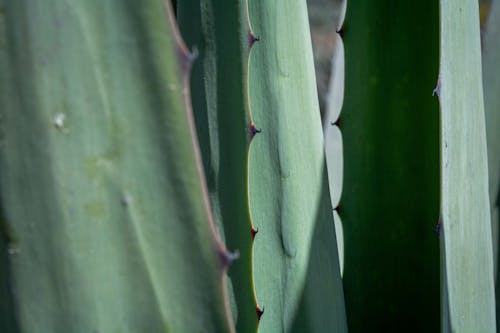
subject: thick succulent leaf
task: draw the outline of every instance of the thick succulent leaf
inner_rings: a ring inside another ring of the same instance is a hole
[[[8,241],[9,257],[1,260],[2,270],[9,269],[15,306],[15,315],[21,332],[232,332],[224,295],[221,259],[224,248],[217,242],[208,207],[190,112],[185,103],[183,76],[187,67],[186,56],[175,42],[173,29],[162,0],[132,1],[27,1],[14,1],[0,1],[0,96],[1,122],[0,179],[3,214],[2,235]],[[10,331],[8,326],[2,326],[0,331]],[[6,298],[2,288],[2,304]]]
[[[343,175],[343,149],[342,134],[338,126],[330,123],[331,124],[326,125],[324,131],[325,145],[325,149],[328,172],[329,185],[331,201],[331,207],[337,208],[341,198]]]
[[[432,0],[414,1],[348,1],[343,38],[345,50],[345,92],[340,124],[343,140],[344,166],[343,191],[339,210],[344,232],[344,268],[343,279],[349,330],[353,332],[381,331],[386,332],[435,332],[439,330],[439,253],[438,238],[433,231],[439,215],[439,113],[437,99],[431,96],[438,70],[438,3]]]
[[[328,125],[337,122],[340,114],[343,103],[344,91],[344,78],[345,72],[344,49],[343,41],[339,32],[341,31],[344,20],[346,5],[346,1],[337,0],[336,4],[337,6],[337,11],[341,13],[336,20],[335,25],[336,31],[337,33],[332,32],[334,45],[331,61],[331,73],[326,101],[326,108],[324,117],[325,129],[325,137],[327,134]],[[325,138],[327,143],[329,140]]]
[[[251,136],[247,96],[247,66],[250,46],[246,2],[242,0],[221,1],[217,0],[185,0],[178,3],[179,27],[189,47],[198,49],[199,56],[194,65],[191,82],[193,106],[203,159],[204,166],[207,177],[212,207],[215,212],[218,228],[229,249],[237,250],[240,258],[232,263],[228,272],[231,282],[228,287],[234,296],[233,312],[238,332],[256,332],[258,322],[255,297],[253,291],[252,252],[252,228],[248,205],[248,186],[247,163],[249,144]]]
[[[441,106],[442,128],[441,148],[442,196],[442,242],[443,264],[443,300],[444,312],[450,317],[443,320],[443,332],[495,332],[495,309],[490,211],[488,191],[488,177],[485,121],[483,101],[478,5],[477,0],[441,0],[441,43],[440,80],[437,89]]]
[[[494,1],[486,24],[483,29],[484,30],[482,49],[483,79],[485,111],[488,157],[489,190],[491,211],[492,231],[496,285],[498,286],[498,266],[499,228],[500,217],[499,210],[500,176],[500,87],[500,1]],[[496,289],[497,298],[496,296],[497,304],[499,299],[498,287]],[[497,322],[499,317],[499,309],[497,306]]]
[[[336,47],[335,32],[341,29],[346,7],[346,0],[307,0],[308,12],[315,66],[316,82],[317,83],[320,111],[323,118],[325,110],[330,102],[330,84],[332,75],[331,71],[332,67],[331,60],[331,56]]]
[[[331,73],[330,77],[325,110],[323,117],[323,124],[326,160],[328,173],[329,187],[332,207],[336,209],[334,218],[335,224],[341,274],[343,274],[344,253],[343,252],[343,231],[341,222],[338,212],[338,207],[341,198],[343,182],[343,147],[342,134],[338,125],[340,124],[340,114],[343,103],[345,79],[344,81],[345,68],[344,45],[340,34],[343,24],[345,16],[346,4],[346,0],[335,0],[335,6],[336,14],[333,24],[336,33],[332,32],[334,45],[331,60]]]
[[[254,32],[261,40],[253,46],[249,68],[249,90],[251,110],[256,126],[263,130],[252,140],[249,159],[250,208],[253,222],[258,231],[255,239],[254,250],[255,289],[259,303],[265,310],[260,323],[259,332],[341,332],[346,330],[345,313],[333,218],[326,175],[323,136],[317,97],[306,2],[281,0],[267,2],[250,1],[250,18]]]

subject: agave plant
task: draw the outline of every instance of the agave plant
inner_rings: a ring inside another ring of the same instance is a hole
[[[339,2],[330,93],[322,122],[318,101],[306,1],[213,0],[65,1],[0,0],[0,200],[1,204],[0,327],[2,332],[339,332],[394,331],[495,332],[494,255],[491,232],[490,206],[490,198],[498,189],[498,174],[489,172],[498,170],[496,130],[498,116],[493,72],[484,76],[488,122],[488,155],[482,85],[479,10],[477,0]],[[485,64],[496,62],[498,2],[494,3],[485,31]]]

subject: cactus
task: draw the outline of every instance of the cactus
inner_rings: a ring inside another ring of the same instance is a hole
[[[266,308],[259,327],[261,331],[287,331],[315,326],[324,330],[345,326],[338,258],[326,184],[320,122],[314,82],[312,57],[306,12],[304,3],[288,4],[279,1],[263,5],[241,1],[226,3],[204,1],[200,3],[187,1],[180,4],[178,13],[180,27],[187,41],[200,50],[199,64],[195,62],[191,89],[201,88],[193,99],[198,128],[205,139],[200,141],[204,157],[206,174],[213,175],[212,202],[215,211],[219,211],[220,228],[230,248],[239,248],[240,258],[229,270],[237,307],[236,327],[239,332],[254,330],[257,322],[254,309],[257,303],[251,296],[242,294],[256,284],[259,319]],[[248,159],[248,176],[228,171],[228,160],[232,161],[231,169],[245,170]],[[250,200],[247,206],[236,207],[232,202],[245,203],[248,191]],[[318,246],[311,247],[314,230],[318,236]],[[320,311],[329,311],[335,309],[336,316],[322,315]],[[295,26],[286,24],[289,17],[295,17]],[[249,206],[253,222],[247,220],[246,211]],[[251,236],[256,237],[251,260]],[[321,278],[313,277],[324,269],[327,273]],[[193,17],[200,17],[199,25],[193,24]],[[277,19],[283,23],[277,26],[272,23]],[[248,270],[252,264],[255,268],[255,274]],[[241,46],[227,49],[228,44],[237,45]],[[309,50],[305,59],[302,50]],[[295,100],[288,96],[297,96]],[[226,181],[226,185],[217,182]]]
[[[322,125],[316,91],[306,1],[188,0],[95,1],[49,0],[44,2],[0,0],[0,249],[0,332],[309,332],[424,331],[494,332],[495,326],[494,272],[487,187],[486,146],[481,84],[478,7],[474,0],[447,0],[435,1],[404,2],[398,1],[359,2],[339,0],[330,96]],[[490,165],[495,165],[494,149],[495,124],[489,124]],[[493,50],[495,30],[489,27],[484,43]],[[487,108],[494,110],[494,94],[486,94]],[[491,193],[498,191],[493,171]]]
[[[9,227],[10,233],[1,235],[8,240],[12,291],[15,302],[15,322],[6,317],[1,332],[29,332],[233,332],[227,300],[223,286],[225,248],[217,238],[206,198],[187,95],[183,93],[183,79],[189,66],[189,54],[175,42],[176,32],[161,1],[124,2],[107,0],[105,7],[100,1],[54,1],[46,2],[2,1],[2,33],[0,94],[2,109],[1,187],[3,228]]]
[[[247,91],[247,67],[250,47],[253,41],[248,22],[246,5],[244,1],[231,1],[204,0],[200,1],[183,1],[178,4],[179,25],[189,46],[198,48],[200,54],[196,63],[192,78],[192,90],[198,89],[193,94],[194,113],[198,130],[201,135],[200,143],[205,169],[207,175],[212,206],[216,213],[217,221],[222,238],[226,240],[229,248],[239,251],[239,259],[232,264],[228,272],[231,283],[228,287],[234,296],[235,307],[233,313],[238,332],[256,330],[260,311],[255,300],[252,278],[252,236],[253,228],[248,207],[247,166],[249,143],[256,130],[252,122],[246,97]]]
[[[490,211],[488,191],[488,178],[486,141],[481,74],[481,63],[479,25],[479,15],[467,15],[463,13],[479,13],[478,2],[469,0],[455,1],[441,0],[441,54],[439,80],[437,90],[440,99],[442,132],[441,141],[441,218],[443,229],[441,246],[443,271],[442,284],[444,317],[442,321],[443,331],[470,332],[495,332],[495,309]],[[462,44],[467,53],[455,53],[456,45]]]
[[[306,4],[298,1],[278,0],[263,5],[257,2],[250,2],[250,17],[254,33],[261,39],[253,48],[249,67],[250,91],[250,105],[255,122],[263,131],[252,141],[249,160],[250,206],[253,222],[259,231],[254,246],[255,285],[258,302],[267,308],[260,324],[260,332],[341,332],[346,330],[345,314],[336,243],[326,172],[321,124],[315,82]]]
[[[367,2],[347,1],[347,10],[342,37],[345,50],[345,77],[344,98],[339,121],[337,112],[328,113],[325,123],[331,128],[335,122],[340,125],[343,142],[344,166],[343,189],[340,205],[340,213],[344,234],[344,258],[343,277],[349,330],[354,332],[373,331],[405,331],[409,326],[416,331],[434,332],[439,328],[439,242],[432,229],[439,219],[439,168],[438,128],[439,113],[437,101],[432,95],[438,69],[438,7],[436,1],[400,2],[387,1]]]

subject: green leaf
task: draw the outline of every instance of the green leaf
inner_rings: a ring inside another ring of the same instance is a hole
[[[248,204],[248,180],[247,167],[251,122],[248,109],[247,92],[247,68],[250,45],[246,1],[242,0],[221,1],[217,0],[185,0],[178,3],[178,12],[180,29],[191,48],[199,49],[199,57],[194,65],[191,82],[193,105],[203,158],[203,163],[207,178],[211,202],[221,237],[226,241],[228,248],[239,252],[239,259],[233,262],[228,271],[231,283],[227,286],[234,297],[233,314],[238,332],[256,332],[258,323],[253,285],[252,250],[252,224],[250,218]]]
[[[486,139],[482,84],[478,2],[474,0],[441,0],[441,52],[439,97],[441,106],[442,134],[441,142],[442,202],[441,214],[443,229],[442,238],[443,274],[443,310],[449,317],[443,319],[443,332],[495,332],[495,309],[490,210],[488,191],[488,176]]]
[[[345,92],[340,124],[343,140],[344,166],[344,178],[340,209],[344,234],[344,268],[343,279],[349,330],[353,332],[381,331],[386,332],[437,332],[439,328],[439,261],[438,238],[433,231],[439,216],[439,112],[436,97],[431,97],[438,71],[438,5],[436,1],[348,1],[344,26],[345,64]],[[327,124],[336,119],[324,119]]]
[[[330,202],[326,172],[322,129],[318,104],[306,2],[280,0],[263,3],[250,2],[250,18],[254,32],[260,39],[253,47],[249,65],[250,93],[250,105],[256,126],[263,130],[252,140],[249,159],[250,207],[253,222],[258,231],[254,246],[255,287],[259,304],[265,308],[259,327],[260,332],[339,332],[346,331],[345,313],[332,210]]]
[[[333,33],[332,38],[334,45],[331,60],[331,73],[329,83],[328,92],[326,96],[326,105],[325,112],[323,116],[323,124],[326,160],[327,165],[331,205],[336,209],[334,219],[338,249],[341,274],[343,274],[344,260],[344,244],[342,223],[338,214],[338,207],[341,198],[344,172],[343,147],[342,133],[339,127],[340,123],[339,119],[341,110],[343,105],[345,78],[345,56],[344,47],[340,32],[343,26],[345,16],[346,4],[346,0],[336,0],[334,8],[336,13],[333,24],[336,33]]]
[[[1,133],[0,168],[1,202],[10,255],[8,261],[15,304],[15,314],[21,332],[233,332],[223,282],[223,269],[220,258],[226,251],[217,239],[204,187],[190,110],[186,104],[182,68],[188,68],[188,57],[175,42],[175,34],[162,1],[68,1],[56,0],[37,2],[21,1],[0,1],[0,89]]]

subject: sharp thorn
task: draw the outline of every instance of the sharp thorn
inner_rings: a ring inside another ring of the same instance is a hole
[[[251,230],[252,240],[254,240],[257,233],[258,233],[258,229],[253,227],[252,225]]]
[[[341,37],[343,38],[344,36],[344,26],[343,26],[338,30],[336,31],[340,36]]]
[[[239,258],[239,251],[237,250],[233,252],[231,252],[227,250],[221,250],[220,253],[220,257],[223,267],[227,267],[231,265],[232,262]]]
[[[330,125],[332,126],[336,126],[335,125],[340,128],[341,124],[341,118],[340,115],[334,123],[334,121],[330,121]]]
[[[193,46],[192,51],[190,51],[186,48],[183,48],[179,49],[180,54],[181,56],[181,60],[182,66],[184,71],[189,72],[193,63],[197,58],[199,54],[199,52],[196,46],[197,45]]]
[[[249,42],[249,46],[252,47],[255,42],[260,41],[260,38],[254,35],[253,32],[249,31],[248,36]]]
[[[256,128],[253,122],[251,122],[249,128],[251,138],[253,138],[257,133],[261,133],[261,129]]]
[[[439,99],[440,95],[440,79],[438,79],[436,86],[433,90],[432,95],[433,96],[437,96]]]
[[[439,236],[441,232],[442,223],[441,222],[441,218],[440,218],[437,223],[434,227],[433,229],[435,233]]]
[[[256,312],[258,320],[259,322],[261,318],[264,313],[264,307],[260,308],[257,304],[256,308]]]
[[[199,55],[199,51],[196,45],[194,45],[192,49],[192,51],[187,54],[188,61],[192,63]]]

